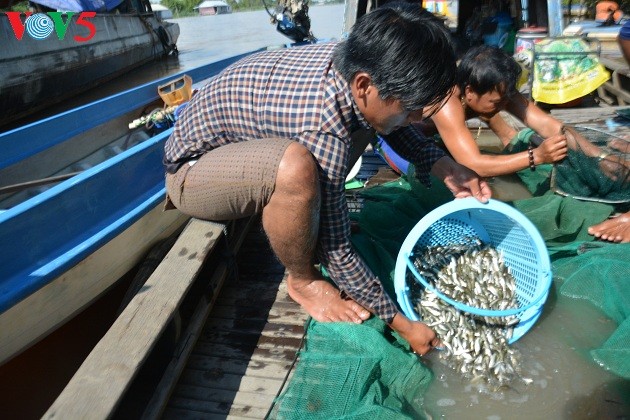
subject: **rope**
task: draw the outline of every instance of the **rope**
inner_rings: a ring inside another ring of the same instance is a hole
[[[162,46],[164,53],[167,55],[172,53],[174,55],[178,55],[178,50],[176,44],[171,43],[170,36],[166,30],[163,25],[159,25],[157,29],[154,28],[152,24],[148,21],[147,17],[139,13],[137,15],[143,23],[147,29],[155,34],[158,40]],[[155,41],[154,46],[155,48]]]

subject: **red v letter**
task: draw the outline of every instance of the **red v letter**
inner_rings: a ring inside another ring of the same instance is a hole
[[[23,36],[25,30],[25,26],[22,22],[20,18],[21,12],[16,12],[5,12],[7,16],[14,33],[17,40],[21,40]],[[24,12],[26,19],[33,13],[29,11],[30,12]]]

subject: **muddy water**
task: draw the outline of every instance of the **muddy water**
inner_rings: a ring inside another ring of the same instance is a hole
[[[473,385],[443,364],[436,351],[426,356],[426,361],[434,371],[436,378],[423,398],[423,403],[430,418],[465,419],[602,419],[627,418],[630,414],[630,384],[611,374],[595,364],[589,356],[589,350],[600,346],[615,329],[616,325],[588,303],[560,296],[555,292],[561,280],[554,278],[554,286],[540,319],[530,331],[513,345],[521,354],[522,376],[530,382],[516,381],[509,389],[492,390],[480,385]]]
[[[292,41],[275,30],[275,26],[270,23],[270,18],[265,9],[214,16],[196,16],[169,20],[180,25],[180,36],[177,44],[179,52],[178,56],[171,56],[142,66],[113,80],[103,83],[88,92],[77,96],[8,127],[0,127],[0,131],[50,116],[167,76],[226,58],[263,48],[275,48],[286,45]],[[312,23],[311,30],[316,37],[324,40],[341,38],[344,6],[340,4],[332,5],[315,5],[308,8]]]
[[[103,83],[87,92],[64,101],[34,115],[0,128],[0,133],[36,121],[61,113],[156,80],[230,57],[265,48],[274,49],[288,45],[292,41],[278,32],[270,22],[270,15],[264,10],[258,10],[213,16],[197,16],[168,20],[178,23],[180,28],[180,36],[177,42],[179,54],[175,56],[169,56],[141,66],[112,80]],[[340,39],[342,33],[344,4],[316,5],[309,8],[312,23],[311,31],[318,39],[325,40]],[[202,80],[193,80],[195,84]]]

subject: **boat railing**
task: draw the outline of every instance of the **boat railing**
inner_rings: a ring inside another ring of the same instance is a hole
[[[204,80],[217,74],[227,65],[248,54],[243,54],[177,73],[140,86],[39,121],[0,134],[0,148],[4,151],[0,156],[0,170],[8,167],[45,150],[50,148],[115,118],[142,107],[158,99],[157,87],[176,77],[180,77],[187,73],[194,80]]]
[[[4,292],[0,300],[0,314],[83,259],[103,244],[105,239],[114,237],[120,232],[129,227],[150,209],[155,207],[165,196],[161,157],[164,143],[171,131],[168,130],[59,184],[5,211],[0,214],[0,236],[13,239],[0,245],[0,278]],[[51,235],[48,226],[54,219],[57,223],[55,234]],[[111,191],[114,185],[117,193],[103,195],[101,191]],[[30,232],[26,236],[21,232]]]

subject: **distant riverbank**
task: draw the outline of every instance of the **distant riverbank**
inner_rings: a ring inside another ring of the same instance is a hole
[[[265,11],[265,7],[264,4],[249,5],[243,5],[240,3],[230,4],[233,13],[244,12]],[[185,11],[171,10],[173,14],[173,19],[186,18],[188,17],[201,16],[197,11]],[[330,0],[325,1],[317,2],[311,4],[310,7],[315,7],[325,5],[325,6],[332,5],[344,4],[344,0]],[[267,6],[269,11],[273,13],[276,3],[269,1]]]

